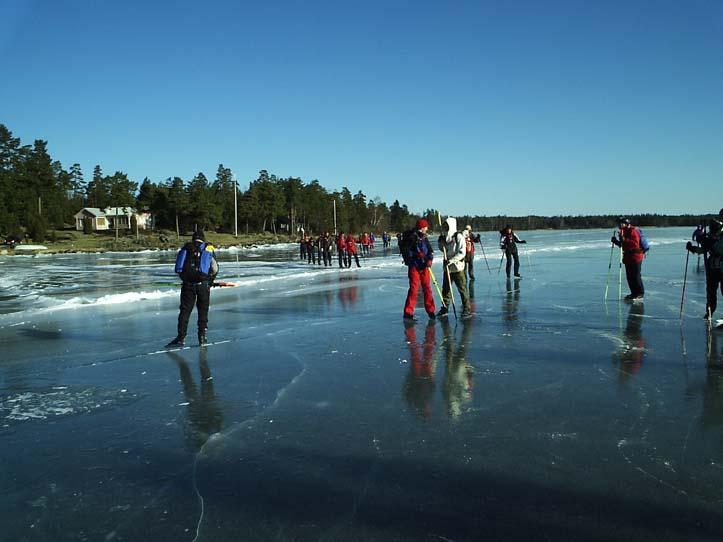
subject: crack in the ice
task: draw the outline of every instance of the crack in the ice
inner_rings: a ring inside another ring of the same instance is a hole
[[[227,438],[243,428],[251,424],[263,414],[267,413],[276,407],[288,389],[295,385],[305,374],[307,369],[306,365],[298,354],[294,352],[283,351],[294,359],[301,365],[302,369],[287,385],[278,391],[274,400],[267,408],[248,419],[242,422],[236,424],[226,433],[216,433],[207,440],[199,450],[195,457],[194,462],[192,480],[194,490],[200,503],[201,508],[196,530],[196,535],[191,542],[197,542],[201,534],[201,529],[205,514],[205,502],[197,484],[197,465],[207,445],[212,441],[216,441],[222,438]],[[270,338],[275,339],[272,334],[267,334]],[[271,348],[276,348],[275,343]]]

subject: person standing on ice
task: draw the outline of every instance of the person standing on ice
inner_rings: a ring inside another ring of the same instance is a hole
[[[614,234],[611,239],[612,243],[622,248],[623,254],[623,261],[626,271],[626,277],[630,291],[629,295],[625,296],[625,300],[643,299],[644,295],[644,288],[641,276],[641,267],[645,254],[641,244],[641,235],[637,228],[632,225],[629,219],[625,218],[620,218],[619,233],[617,238]]]
[[[322,258],[325,267],[332,265],[332,241],[330,237],[330,234],[327,230],[320,238],[319,244],[320,250],[320,261]]]
[[[438,240],[439,249],[446,255],[446,259],[443,263],[444,277],[442,293],[444,306],[438,312],[437,316],[446,316],[453,297],[450,282],[454,282],[462,300],[463,309],[461,317],[466,318],[471,317],[472,313],[465,272],[465,262],[466,252],[465,241],[462,233],[457,231],[457,223],[455,217],[448,217],[442,225],[442,233]]]
[[[212,245],[206,243],[203,231],[198,230],[192,234],[192,240],[184,245],[178,252],[175,265],[175,271],[183,281],[180,296],[180,310],[178,319],[177,336],[167,346],[183,346],[191,312],[196,304],[198,320],[198,341],[201,346],[206,344],[206,334],[208,323],[208,314],[210,303],[210,290],[219,268],[215,256],[215,250]]]
[[[419,218],[416,222],[414,230],[406,231],[400,243],[400,251],[404,262],[408,269],[409,286],[403,313],[403,319],[413,321],[420,284],[422,289],[425,309],[430,319],[434,319],[436,309],[430,282],[430,271],[433,261],[433,250],[427,235],[429,225],[427,219]]]
[[[689,240],[686,246],[688,251],[698,254],[705,254],[704,262],[706,274],[706,312],[703,318],[710,319],[717,308],[717,302],[718,288],[723,294],[723,272],[722,267],[723,261],[723,237],[721,236],[722,222],[713,218],[710,224],[708,233],[702,236],[699,241],[700,246],[694,246]]]
[[[352,259],[353,255],[357,267],[361,267],[359,261],[357,244],[355,238],[350,232],[346,237],[346,244],[345,246],[347,255],[346,266],[351,268]]]
[[[514,276],[520,278],[519,270],[520,266],[517,243],[525,244],[526,240],[521,240],[513,231],[511,225],[506,225],[504,229],[500,231],[500,249],[505,252],[506,262],[506,274],[509,279],[512,265],[512,260],[514,260]]]
[[[340,231],[336,238],[336,245],[337,249],[338,259],[339,268],[345,268],[346,264],[346,241],[344,233]]]
[[[469,281],[475,281],[474,270],[474,263],[475,243],[480,242],[481,238],[479,233],[476,235],[472,233],[472,226],[468,224],[463,232],[465,239],[466,252],[465,263],[465,271],[467,274]]]

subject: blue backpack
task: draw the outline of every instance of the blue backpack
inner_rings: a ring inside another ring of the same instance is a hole
[[[640,247],[644,254],[648,252],[650,248],[650,244],[642,230],[639,227],[638,230],[640,237]]]

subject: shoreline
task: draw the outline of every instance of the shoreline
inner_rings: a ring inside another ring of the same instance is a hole
[[[139,252],[176,251],[185,243],[190,240],[190,234],[176,237],[175,233],[157,232],[135,236],[125,235],[118,238],[96,233],[86,234],[74,231],[55,231],[49,236],[49,240],[17,245],[21,247],[38,245],[44,248],[29,249],[16,252],[15,247],[0,245],[0,256],[6,256],[48,254],[76,254],[83,253],[96,254],[112,252],[125,252],[132,253]],[[206,234],[207,242],[211,244],[217,249],[223,250],[231,248],[241,249],[267,245],[293,243],[297,240],[273,234],[241,234],[237,235],[210,232]]]

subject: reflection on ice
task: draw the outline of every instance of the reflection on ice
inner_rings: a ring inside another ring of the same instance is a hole
[[[620,383],[624,382],[639,372],[645,357],[646,347],[642,332],[642,322],[645,311],[643,302],[633,302],[629,304],[629,310],[621,344],[617,351],[613,357],[613,363],[618,365]]]
[[[688,232],[669,230],[648,233],[656,249],[642,269],[650,290],[643,304],[602,303],[609,253],[609,232],[529,232],[530,259],[523,282],[479,271],[474,286],[476,316],[470,320],[440,319],[403,325],[399,317],[408,281],[397,254],[368,258],[360,270],[319,269],[270,250],[227,252],[220,265],[234,282],[240,274],[242,286],[212,291],[208,347],[166,352],[162,347],[177,318],[177,295],[101,306],[93,303],[50,314],[13,293],[0,318],[0,448],[3,537],[12,540],[271,540],[533,540],[720,540],[723,536],[720,506],[723,496],[723,338],[695,316],[679,318],[681,257]],[[40,290],[46,273],[59,303],[80,296],[93,300],[149,290],[164,280],[174,292],[169,255],[110,256],[102,263],[76,256],[32,261],[39,267],[9,269],[10,283]],[[693,308],[705,302],[704,276],[691,273],[687,301]],[[88,284],[76,289],[79,271],[87,272]],[[57,280],[67,267],[66,293]]]
[[[187,407],[186,414],[187,421],[184,425],[187,441],[193,451],[199,451],[205,442],[213,435],[221,431],[224,426],[223,415],[214,391],[213,380],[207,358],[207,348],[199,348],[198,362],[200,374],[199,385],[195,383],[188,365],[183,357],[173,352],[168,352],[168,356],[172,358],[178,366]]]
[[[444,374],[443,395],[447,408],[447,413],[454,418],[460,416],[470,405],[472,400],[473,380],[473,368],[467,361],[467,352],[469,345],[472,331],[475,325],[472,319],[462,321],[460,334],[458,338],[447,319],[442,319],[441,326],[444,336],[442,347],[444,352],[445,368]]]

